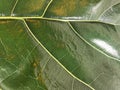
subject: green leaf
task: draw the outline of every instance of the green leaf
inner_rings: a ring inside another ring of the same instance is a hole
[[[0,2],[0,88],[4,90],[96,90],[119,90],[120,86],[120,41],[119,43],[120,37],[120,0],[66,0],[60,0],[62,1],[54,0],[5,0]]]

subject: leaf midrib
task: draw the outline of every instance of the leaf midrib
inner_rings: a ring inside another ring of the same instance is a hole
[[[67,22],[87,22],[92,23],[93,22],[106,24],[115,26],[120,25],[120,24],[116,24],[107,22],[105,22],[98,20],[71,20],[61,19],[51,18],[41,17],[43,16],[39,17],[34,17],[36,16],[32,17],[15,17],[11,16],[8,16],[4,17],[0,17],[0,20],[4,20],[2,19],[7,20],[24,20],[29,19],[27,20],[32,19],[36,20],[35,19],[37,20],[38,19],[49,20],[54,21]]]

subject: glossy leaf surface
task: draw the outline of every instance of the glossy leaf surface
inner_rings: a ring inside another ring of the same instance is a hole
[[[119,90],[120,86],[120,32],[120,0],[66,0],[19,0],[4,0],[0,2],[0,88],[4,90],[95,90]]]

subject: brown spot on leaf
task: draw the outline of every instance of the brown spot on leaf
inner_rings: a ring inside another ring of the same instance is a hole
[[[80,6],[84,7],[88,5],[89,3],[89,1],[87,0],[81,0],[80,2]]]
[[[33,67],[37,67],[37,63],[35,61],[33,64]]]
[[[28,20],[26,21],[33,24],[33,26],[41,26],[41,22],[38,20]]]
[[[28,9],[27,8],[27,12],[32,12],[40,10],[42,7],[43,9],[44,2],[45,4],[45,0],[35,0],[34,2],[31,0],[32,1],[28,3],[30,4],[26,3],[28,5],[26,5]]]
[[[57,15],[63,16],[61,15],[66,16],[67,15],[66,10],[65,11],[64,6],[60,6],[62,7],[59,7],[53,10],[53,12]]]
[[[54,11],[51,11],[57,15],[64,16],[66,16],[74,11],[76,7],[76,1],[74,0],[64,0],[62,1],[58,4],[56,4],[58,5],[51,9]]]
[[[16,56],[11,54],[12,55],[10,55],[10,54],[5,57],[8,57],[5,59],[9,60],[13,60],[15,57]]]
[[[2,20],[0,20],[0,24],[6,24],[12,21]]]
[[[23,31],[23,29],[21,29],[17,32],[22,33]]]
[[[40,70],[39,74],[36,79],[40,82],[44,84],[45,82],[45,81],[42,76],[42,72]]]
[[[39,64],[39,59],[36,59],[33,63],[33,67],[36,68]]]

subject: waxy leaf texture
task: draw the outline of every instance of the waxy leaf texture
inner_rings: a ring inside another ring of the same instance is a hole
[[[119,90],[120,88],[120,0],[1,0],[0,3],[0,89],[3,90]]]

